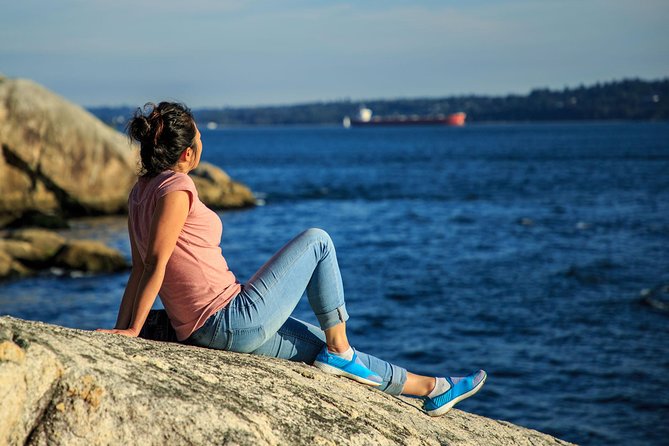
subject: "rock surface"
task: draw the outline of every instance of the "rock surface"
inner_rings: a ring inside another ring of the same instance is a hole
[[[47,213],[62,213],[66,215],[91,215],[119,213],[125,210],[129,190],[135,182],[138,164],[137,151],[122,134],[101,122],[85,110],[29,80],[0,78],[0,226],[19,218],[23,213],[36,210]],[[210,165],[210,170],[219,172],[228,179],[222,183],[198,179],[197,186],[207,187],[213,191],[202,192],[205,203],[213,207],[231,207],[250,206],[254,204],[253,194],[248,188],[232,181],[216,167]],[[212,192],[218,187],[219,193]],[[206,201],[211,196],[213,201]]]
[[[68,240],[56,233],[42,229],[21,229],[5,233],[0,239],[0,280],[4,279],[24,277],[31,275],[42,269],[57,268],[65,270],[91,272],[97,273],[121,271],[129,267],[128,263],[120,252],[106,246],[101,242],[90,240]]]
[[[416,400],[392,397],[345,379],[329,376],[308,365],[275,359],[71,329],[3,316],[0,320],[0,420],[0,444],[24,445],[185,444],[284,445],[563,445],[567,443],[539,432],[455,410],[438,419],[429,418],[418,409]]]

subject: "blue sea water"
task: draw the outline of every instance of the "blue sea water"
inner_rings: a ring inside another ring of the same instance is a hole
[[[463,128],[392,128],[346,129],[331,127],[250,128],[203,130],[204,159],[218,165],[257,192],[266,204],[253,209],[220,213],[225,228],[221,246],[230,266],[241,281],[246,279],[283,244],[306,227],[321,227],[330,233],[336,245],[345,286],[352,344],[419,373],[460,375],[482,367],[490,373],[482,392],[457,406],[464,410],[524,425],[578,443],[598,445],[662,445],[669,436],[669,315],[642,303],[641,291],[669,283],[669,123],[563,123],[547,124],[474,125]],[[81,328],[112,327],[127,273],[99,277],[40,277],[0,285],[0,313]],[[98,238],[130,255],[123,217],[75,221],[73,235]],[[305,299],[296,310],[297,316],[315,322]],[[661,290],[655,297],[660,300],[669,298]]]

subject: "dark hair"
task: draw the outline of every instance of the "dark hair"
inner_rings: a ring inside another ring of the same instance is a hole
[[[126,128],[130,138],[140,143],[140,155],[142,167],[141,175],[153,177],[175,165],[183,151],[189,147],[195,148],[196,129],[193,115],[189,108],[179,103],[161,102],[157,105],[150,103],[144,104],[144,110],[138,108]]]

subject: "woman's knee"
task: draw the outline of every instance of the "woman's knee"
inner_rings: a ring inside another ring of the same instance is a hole
[[[332,240],[329,234],[325,230],[318,228],[313,227],[306,230],[300,235],[311,240],[319,241],[326,244],[332,244]]]
[[[317,249],[321,257],[325,256],[334,251],[334,245],[330,236],[327,232],[322,229],[318,228],[309,228],[301,234],[301,237],[305,237],[307,243]]]

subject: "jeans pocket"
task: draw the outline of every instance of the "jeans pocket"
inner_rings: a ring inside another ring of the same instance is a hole
[[[259,347],[265,342],[265,329],[261,326],[232,330],[229,334],[228,346],[227,350],[243,353],[251,353]]]

